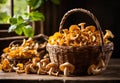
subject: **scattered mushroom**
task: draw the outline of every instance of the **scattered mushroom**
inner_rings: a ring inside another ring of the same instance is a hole
[[[58,75],[58,73],[56,74],[54,73],[58,66],[56,63],[50,62],[52,63],[50,63],[46,65],[46,70],[49,72],[46,72],[50,75]]]
[[[41,62],[43,66],[44,68],[49,62],[49,58],[43,58],[45,59],[41,59],[40,63]]]
[[[25,68],[25,72],[26,74],[30,73],[30,64],[29,64],[28,65],[27,64]]]
[[[69,76],[70,74],[68,73],[73,73],[75,68],[74,65],[73,65],[68,62],[63,63],[65,64],[61,64],[59,68],[60,68],[60,70],[64,72],[64,76]]]
[[[88,71],[87,71],[89,75],[91,74],[95,75],[100,73],[102,68],[106,67],[105,66],[105,64],[103,60],[101,59],[100,59],[98,64],[96,65],[92,64],[88,69]]]
[[[37,74],[46,74],[45,66],[44,68],[41,62],[38,62],[37,65],[39,69],[37,70]]]
[[[97,65],[92,64],[88,69],[88,71],[87,71],[89,75],[93,74],[94,75],[99,74],[101,70],[102,69],[99,69],[95,66]]]
[[[25,70],[16,70],[16,73],[20,74],[25,72]]]
[[[106,33],[103,38],[106,39],[111,38],[115,37],[114,36],[110,30],[106,30]]]

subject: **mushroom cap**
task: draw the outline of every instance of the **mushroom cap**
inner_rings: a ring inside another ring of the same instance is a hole
[[[87,23],[83,22],[81,23],[79,23],[78,26],[85,25]]]
[[[50,63],[46,65],[46,70],[49,70],[51,67],[56,68],[59,66],[55,63],[53,62]]]
[[[61,64],[59,68],[60,68],[61,71],[64,71],[65,67],[69,68],[69,71],[72,72],[74,71],[75,67],[75,66],[68,62],[64,62],[66,63]]]
[[[92,69],[95,69],[97,67],[93,64],[91,65],[90,65],[87,71],[88,74],[90,75],[92,73]]]
[[[32,57],[32,62],[35,63],[39,62],[40,60],[40,58],[38,57],[34,57],[33,59]]]
[[[49,63],[49,58],[43,58],[43,60],[42,58],[40,62],[44,63],[43,62]]]
[[[113,33],[109,30],[105,30],[106,32],[105,37],[104,35],[104,39],[107,38],[114,38],[114,37]]]
[[[86,29],[87,31],[91,31],[94,32],[95,30],[95,26],[90,25],[92,26],[87,26]]]

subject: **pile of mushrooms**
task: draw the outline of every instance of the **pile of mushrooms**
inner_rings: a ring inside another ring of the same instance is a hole
[[[86,26],[84,25],[87,23],[80,23],[77,25],[72,25],[68,28],[70,29],[61,29],[63,30],[59,32],[55,32],[52,36],[50,36],[48,40],[48,44],[52,45],[65,46],[93,46],[100,45],[100,31],[96,30],[96,27],[92,25]],[[107,40],[110,38],[114,38],[114,36],[110,30],[106,30],[106,34],[104,35],[103,33],[103,39],[105,44],[109,43],[111,41]]]

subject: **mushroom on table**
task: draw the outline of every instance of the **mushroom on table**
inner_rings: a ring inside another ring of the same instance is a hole
[[[46,70],[49,72],[46,72],[50,75],[54,75],[57,76],[58,74],[58,72],[55,73],[56,68],[57,70],[58,65],[56,63],[52,62],[46,65]]]
[[[61,64],[59,68],[60,68],[60,70],[64,72],[64,76],[69,76],[71,72],[72,73],[73,73],[75,68],[75,66],[68,62],[64,62],[66,63]]]
[[[89,75],[93,74],[94,75],[99,74],[101,71],[103,67],[104,69],[105,65],[105,64],[103,60],[101,59],[100,59],[98,64],[96,65],[93,64],[89,66],[88,71],[87,71]]]

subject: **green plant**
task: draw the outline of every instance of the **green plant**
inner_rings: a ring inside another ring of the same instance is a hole
[[[24,17],[22,16],[18,16],[16,15],[10,18],[10,22],[11,26],[9,27],[8,32],[14,32],[19,35],[22,35],[23,34],[27,37],[33,37],[34,36],[34,32],[33,28],[30,24],[31,22],[40,21],[44,21],[45,19],[45,17],[43,13],[38,11],[37,12],[37,8],[38,8],[43,4],[44,4],[45,1],[50,1],[48,0],[26,0],[27,4],[28,5],[29,5],[31,9],[30,8],[31,12],[29,13],[26,12],[24,15]],[[50,0],[51,2],[55,4],[59,4],[60,2],[60,0]]]

